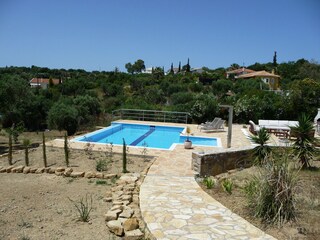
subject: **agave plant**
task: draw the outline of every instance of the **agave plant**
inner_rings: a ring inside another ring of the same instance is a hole
[[[310,167],[310,160],[312,160],[314,156],[314,153],[317,151],[314,145],[316,141],[316,140],[313,134],[313,125],[312,121],[310,117],[304,114],[303,114],[299,117],[298,122],[300,123],[296,126],[291,127],[291,134],[296,138],[293,144],[293,148],[294,154],[298,157],[299,161],[302,165],[302,168],[306,168]]]
[[[256,158],[258,164],[262,164],[264,160],[265,160],[267,156],[271,151],[271,150],[270,146],[266,145],[270,138],[270,135],[265,128],[261,128],[258,132],[257,130],[257,135],[254,135],[250,136],[251,141],[252,141],[256,144],[258,144],[259,145],[254,148],[254,154]]]

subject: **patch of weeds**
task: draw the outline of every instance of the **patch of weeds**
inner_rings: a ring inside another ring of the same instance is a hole
[[[215,183],[215,182],[212,178],[208,177],[205,177],[203,180],[203,184],[205,185],[207,189],[210,189],[214,187]]]
[[[91,194],[89,199],[87,194],[85,197],[80,198],[80,200],[76,201],[69,198],[67,199],[72,202],[78,213],[79,220],[83,222],[88,222],[90,217],[90,214],[93,208],[93,206],[92,208],[93,202],[92,196]]]
[[[112,178],[111,179],[111,183],[113,184],[117,183],[115,182],[120,178],[116,176]]]
[[[32,228],[33,227],[32,223],[27,222],[22,218],[21,217],[21,222],[19,223],[18,224],[19,227],[24,228]]]
[[[268,156],[268,164],[263,166],[263,171],[259,172],[254,181],[257,183],[249,183],[246,188],[249,204],[255,217],[259,217],[264,221],[272,224],[277,223],[280,227],[284,222],[296,219],[296,208],[295,204],[297,196],[298,172],[289,164],[291,160],[291,156],[287,154],[274,155],[272,154]]]
[[[96,161],[96,170],[99,172],[106,171],[107,169],[107,161],[104,159],[100,159]]]
[[[148,161],[147,160],[148,146],[148,144],[144,141],[142,145],[143,147],[142,152],[141,150],[141,155],[144,162]]]
[[[94,159],[93,152],[93,150],[94,144],[92,144],[90,143],[91,139],[90,138],[86,138],[85,136],[86,141],[88,141],[84,147],[85,154],[87,155],[88,159]]]
[[[232,194],[233,184],[232,180],[230,179],[224,179],[222,183],[222,186],[223,190],[229,194]]]
[[[96,180],[96,185],[107,185],[107,181],[105,180]]]

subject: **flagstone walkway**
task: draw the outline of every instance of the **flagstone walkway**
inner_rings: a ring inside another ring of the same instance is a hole
[[[244,239],[275,239],[254,226],[239,216],[233,213],[202,190],[195,180],[194,173],[191,169],[191,156],[192,150],[185,150],[182,146],[178,146],[172,151],[167,151],[162,153],[157,159],[151,167],[140,189],[140,206],[143,218],[152,234],[158,239],[175,239],[179,240],[186,239],[199,239],[203,240],[210,239]]]

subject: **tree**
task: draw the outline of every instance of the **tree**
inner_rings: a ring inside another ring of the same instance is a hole
[[[188,73],[189,71],[190,73],[191,68],[189,62],[189,57],[187,63],[187,64],[182,67],[182,70]]]
[[[68,104],[61,100],[52,106],[53,107],[49,110],[48,117],[48,126],[51,128],[58,129],[59,131],[63,130],[66,130],[69,136],[74,134],[76,131],[78,127],[78,112],[75,107],[75,106]]]
[[[179,72],[181,72],[181,62],[179,61],[178,73]]]
[[[135,72],[140,73],[143,71],[141,70],[145,70],[145,65],[143,60],[139,59],[133,64],[133,68]]]
[[[173,63],[171,65],[170,74],[174,75],[172,74],[174,74]]]
[[[273,67],[276,68],[278,64],[277,63],[277,53],[275,50],[273,58]]]
[[[127,72],[133,74],[134,73],[134,69],[133,65],[129,62],[130,63],[125,64],[125,68],[127,69]]]
[[[31,144],[29,139],[24,139],[23,141],[23,145],[25,149],[25,162],[26,166],[29,166],[29,149],[28,151],[30,144]]]

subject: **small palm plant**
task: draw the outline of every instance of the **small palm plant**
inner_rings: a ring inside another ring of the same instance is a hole
[[[302,165],[302,168],[306,168],[310,167],[310,160],[312,160],[314,156],[314,153],[317,151],[314,145],[316,141],[315,137],[311,134],[313,131],[313,124],[310,117],[304,114],[303,114],[299,117],[298,122],[300,123],[296,126],[290,127],[291,129],[291,134],[296,137],[296,139],[293,144],[293,148],[294,154],[298,157],[299,161]]]
[[[269,153],[270,155],[271,150],[270,146],[266,145],[270,138],[270,135],[265,128],[261,128],[258,132],[257,130],[257,135],[254,135],[250,136],[251,141],[259,145],[254,148],[254,154],[256,158],[256,163],[259,165],[261,165],[266,158]]]

